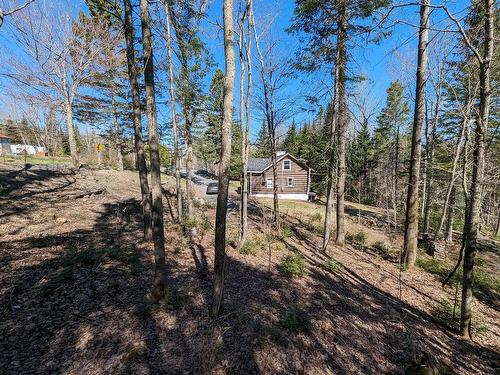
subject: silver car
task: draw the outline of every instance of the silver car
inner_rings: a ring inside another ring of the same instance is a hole
[[[217,194],[218,192],[218,183],[216,182],[213,182],[209,183],[206,190],[206,194]]]

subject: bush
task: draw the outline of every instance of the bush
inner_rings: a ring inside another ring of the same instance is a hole
[[[193,217],[186,220],[184,224],[187,229],[197,229],[201,231],[203,233],[207,231],[212,228],[212,225],[208,217],[202,213],[199,217]]]
[[[450,329],[455,331],[459,331],[460,327],[461,303],[460,299],[458,299],[455,306],[450,301],[446,300],[442,300],[433,306],[430,313],[433,318],[437,323],[442,325]],[[478,333],[484,329],[484,327],[477,319],[473,318],[472,321],[472,332]]]
[[[326,264],[326,268],[332,272],[338,274],[343,272],[344,268],[344,267],[343,263],[337,260],[332,257],[332,258],[329,259]]]
[[[166,305],[168,305],[174,309],[180,309],[187,301],[187,296],[182,293],[178,290],[171,287],[167,287],[164,296],[162,300]]]
[[[311,217],[311,221],[316,222],[321,222],[322,220],[322,216],[320,212],[315,212]]]
[[[240,254],[251,255],[255,255],[259,252],[260,248],[260,245],[258,241],[257,241],[253,238],[248,238],[240,248],[239,250]]]
[[[365,249],[364,248],[364,246],[367,238],[367,234],[363,231],[359,231],[353,234],[349,233],[346,234],[346,240],[353,245],[353,247],[359,250]]]
[[[203,214],[202,213],[200,222],[197,224],[199,224],[199,228],[204,232],[205,232],[212,228],[212,225],[209,219],[206,215]]]
[[[280,237],[284,240],[292,236],[292,232],[291,228],[283,226],[281,230],[281,234]]]
[[[198,222],[196,218],[195,217],[191,217],[191,218],[186,219],[184,224],[187,229],[192,229],[197,228],[198,224]]]
[[[290,309],[289,309],[282,314],[280,319],[280,323],[282,327],[292,332],[309,332],[311,328],[311,324],[310,319],[306,311],[295,307]]]
[[[392,247],[384,242],[378,241],[377,242],[373,244],[373,249],[374,253],[378,256],[381,256],[386,259],[393,260],[397,260],[398,258],[398,254],[399,252],[397,248]]]
[[[365,244],[367,237],[366,233],[363,231],[359,231],[353,235],[353,241],[356,243],[363,245]]]
[[[285,274],[292,276],[296,276],[301,277],[305,275],[306,269],[305,260],[301,254],[295,254],[284,257],[278,267],[279,271]]]

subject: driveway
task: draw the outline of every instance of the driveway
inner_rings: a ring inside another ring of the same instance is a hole
[[[217,194],[206,194],[206,190],[209,183],[218,182],[217,177],[212,175],[206,171],[202,170],[193,170],[192,180],[193,182],[193,188],[197,190],[198,196],[206,200],[215,204],[217,201]],[[228,200],[228,208],[231,209],[236,208],[237,205],[235,199],[232,198],[230,193]],[[181,173],[181,177],[185,179],[187,175],[184,169]]]

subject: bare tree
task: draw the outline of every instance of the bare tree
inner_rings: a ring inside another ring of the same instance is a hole
[[[167,283],[166,276],[164,227],[163,214],[162,192],[160,168],[159,145],[156,106],[154,72],[153,43],[151,29],[151,22],[147,0],[141,0],[140,3],[142,34],[142,40],[144,55],[144,76],[146,96],[146,111],[148,122],[150,156],[151,180],[152,216],[155,263],[154,294],[157,299],[162,297]]]
[[[227,206],[229,185],[231,147],[231,134],[233,114],[234,87],[235,73],[235,61],[233,19],[233,0],[223,0],[224,41],[225,61],[225,75],[223,97],[224,106],[223,112],[221,152],[221,157],[219,167],[219,186],[217,200],[215,238],[214,283],[212,305],[210,311],[210,317],[217,318],[222,308],[226,258],[225,247],[226,225]]]
[[[5,11],[0,7],[0,28],[3,24],[5,16],[10,16],[17,12],[21,11],[22,10],[34,1],[35,0],[27,0],[26,2],[16,7],[9,10]]]
[[[199,90],[199,79],[197,82],[193,74],[193,56],[199,55],[203,48],[203,44],[198,36],[200,21],[205,13],[207,5],[207,0],[198,0],[194,1],[175,1],[170,4],[168,8],[170,15],[169,19],[173,28],[177,43],[177,55],[180,61],[179,84],[179,93],[178,97],[182,107],[182,116],[184,121],[183,132],[185,147],[186,189],[185,195],[186,207],[185,217],[188,219],[193,215],[193,204],[192,200],[193,194],[193,128],[196,124],[197,116],[201,111],[199,100],[200,95]],[[194,64],[198,66],[199,59]]]
[[[273,178],[273,221],[275,226],[279,231],[280,225],[279,202],[279,187],[276,160],[277,162],[277,148],[278,130],[290,116],[290,110],[293,104],[294,98],[289,95],[283,95],[283,90],[289,77],[290,70],[290,66],[287,60],[280,58],[278,53],[277,44],[268,33],[268,39],[263,53],[260,36],[257,31],[253,10],[250,13],[250,22],[252,26],[259,63],[259,69],[262,86],[262,97],[258,99],[263,109],[269,139]]]
[[[469,76],[466,89],[466,102],[459,108],[462,118],[462,122],[460,130],[457,136],[455,150],[450,177],[445,196],[445,199],[442,207],[441,218],[439,223],[434,232],[434,240],[437,240],[445,221],[447,212],[457,176],[459,160],[465,146],[465,139],[470,122],[471,113],[475,103],[478,86],[473,84],[471,80],[471,76]],[[456,100],[458,100],[458,96],[453,86],[450,86],[450,89],[454,95]],[[450,218],[450,213],[447,217]]]
[[[246,240],[248,224],[248,178],[247,174],[248,166],[249,151],[250,107],[250,103],[252,79],[251,40],[251,35],[252,27],[249,12],[252,12],[252,0],[247,0],[240,22],[238,43],[240,62],[240,94],[239,103],[241,130],[242,134],[241,145],[241,149],[242,171],[240,189],[240,219],[239,242],[239,247],[243,246]],[[246,98],[245,96],[245,65],[246,63],[247,75]],[[245,21],[246,23],[246,41],[245,38]],[[243,120],[245,118],[245,126]]]
[[[471,184],[469,202],[464,228],[463,239],[465,245],[464,252],[463,279],[462,300],[460,326],[460,332],[462,336],[470,335],[471,314],[473,295],[473,276],[474,260],[477,250],[481,202],[480,197],[483,184],[483,176],[485,164],[485,150],[491,99],[491,68],[493,64],[495,8],[495,0],[482,0],[484,15],[484,42],[482,55],[466,40],[467,44],[471,47],[479,63],[480,73],[479,115],[476,122]]]
[[[11,60],[2,74],[14,81],[30,95],[34,92],[44,95],[45,99],[54,102],[59,102],[65,115],[72,161],[74,166],[79,167],[79,161],[74,120],[73,107],[75,99],[81,86],[90,79],[105,51],[112,48],[117,43],[119,36],[109,33],[108,24],[102,19],[95,17],[91,18],[81,17],[78,22],[73,23],[70,14],[60,6],[52,4],[50,8],[42,8],[38,6],[29,7],[26,11],[15,14],[12,18],[12,25],[17,31],[14,35],[15,42],[21,47],[24,54],[21,58]]]

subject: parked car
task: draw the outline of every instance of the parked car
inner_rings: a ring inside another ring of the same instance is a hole
[[[216,182],[213,182],[209,183],[206,190],[206,194],[217,194],[218,192],[218,183]]]

